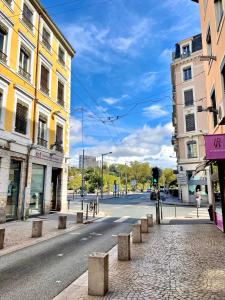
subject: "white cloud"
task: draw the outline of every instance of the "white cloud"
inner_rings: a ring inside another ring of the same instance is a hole
[[[163,50],[160,55],[159,58],[161,62],[171,63],[172,59],[172,52],[175,50],[171,49],[166,48],[166,49]]]
[[[103,98],[102,100],[106,103],[110,105],[115,104],[120,100],[120,98],[116,98],[110,97],[112,98],[108,97],[110,98]]]
[[[155,119],[163,117],[168,115],[169,113],[169,112],[164,110],[160,105],[153,105],[143,108],[143,115],[148,118],[153,119]]]
[[[153,72],[149,71],[151,72],[146,72],[142,74],[137,78],[133,80],[128,81],[127,84],[130,87],[135,87],[133,88],[137,91],[141,91],[141,90],[145,91],[147,90],[149,91],[154,85],[157,79],[157,72]]]

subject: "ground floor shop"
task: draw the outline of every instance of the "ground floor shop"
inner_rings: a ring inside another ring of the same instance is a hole
[[[20,153],[8,150],[0,149],[0,223],[7,221],[26,218],[43,214],[47,214],[51,211],[60,211],[62,207],[66,207],[67,203],[67,166],[65,162],[65,158],[59,155],[45,151],[34,149],[32,149],[26,153]]]

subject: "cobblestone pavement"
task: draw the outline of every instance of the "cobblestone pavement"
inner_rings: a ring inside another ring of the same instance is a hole
[[[82,300],[109,299],[122,300],[127,299],[171,300],[214,300],[225,299],[225,257],[224,234],[217,229],[214,225],[172,225],[154,226],[150,233],[143,235],[143,244],[132,244],[131,250],[132,258],[131,262],[117,262],[117,250],[115,247],[110,253],[109,290],[105,297],[92,297],[87,295],[87,272],[59,295],[54,300]]]

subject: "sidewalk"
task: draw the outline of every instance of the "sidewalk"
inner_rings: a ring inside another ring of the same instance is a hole
[[[127,299],[138,300],[144,299],[155,300],[174,300],[178,299],[191,300],[220,300],[225,299],[225,257],[224,234],[217,229],[215,225],[166,225],[158,226],[156,224],[149,234],[143,234],[143,244],[132,244],[131,250],[132,258],[131,262],[117,262],[117,247],[113,248],[110,252],[109,283],[109,291],[105,297],[92,297],[87,295],[87,272],[56,297],[54,300],[86,300],[105,299],[123,300]]]
[[[43,215],[39,217],[30,218],[25,221],[15,221],[9,222],[2,224],[0,224],[0,228],[5,228],[5,234],[4,249],[0,250],[0,258],[1,256],[38,243],[52,238],[59,235],[75,230],[86,225],[82,224],[76,224],[76,212],[73,210],[66,211],[53,213],[54,214]],[[32,228],[32,222],[35,220],[43,220],[43,233],[42,237],[38,238],[31,238]],[[67,215],[67,229],[63,230],[58,229],[58,215]],[[93,220],[92,213],[89,213],[88,221]],[[103,216],[100,214],[95,217],[97,218]],[[85,211],[84,214],[84,223],[85,221]]]

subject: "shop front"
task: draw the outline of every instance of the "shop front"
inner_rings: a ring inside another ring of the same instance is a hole
[[[217,134],[213,135],[205,135],[205,141],[206,159],[212,162],[212,178],[214,198],[213,204],[214,216],[215,223],[219,229],[225,232],[225,134]]]

